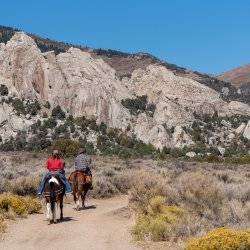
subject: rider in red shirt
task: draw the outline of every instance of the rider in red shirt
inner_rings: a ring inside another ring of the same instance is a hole
[[[49,158],[47,161],[47,169],[50,171],[64,170],[64,168],[65,164],[63,160],[59,158],[60,159],[56,158]]]
[[[52,173],[58,175],[64,184],[65,186],[66,192],[71,192],[72,190],[71,186],[66,177],[65,178],[65,173],[64,169],[65,165],[64,161],[59,157],[59,152],[56,150],[54,150],[52,156],[48,159],[46,163],[46,167],[49,171],[43,178],[41,183],[38,189],[38,195],[41,195],[43,191],[46,181],[48,181]]]

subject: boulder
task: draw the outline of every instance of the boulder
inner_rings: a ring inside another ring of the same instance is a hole
[[[249,120],[245,128],[243,133],[243,137],[244,137],[250,140],[250,120]]]
[[[31,115],[29,114],[28,114],[24,117],[28,120],[32,119],[31,118]]]
[[[172,136],[172,146],[177,148],[181,148],[185,146],[190,146],[194,144],[194,143],[189,135],[185,132],[181,126],[176,126],[174,130],[174,132]]]
[[[224,156],[226,149],[220,146],[217,147],[217,148],[219,152],[222,156]]]
[[[228,136],[229,139],[231,140],[235,138],[235,134],[234,133],[230,133]]]
[[[243,133],[244,129],[245,129],[246,125],[247,124],[243,123],[235,130],[235,133],[239,135],[239,134]]]
[[[190,158],[192,158],[196,156],[196,153],[192,151],[188,152],[187,151],[186,156],[188,156]]]
[[[231,123],[229,121],[223,120],[222,119],[221,124],[226,127],[231,127]]]

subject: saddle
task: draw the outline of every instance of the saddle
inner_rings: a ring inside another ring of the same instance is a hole
[[[75,170],[75,171],[71,173],[68,179],[68,181],[72,184],[76,182],[76,181],[81,182],[79,183],[83,185],[86,184],[90,184],[91,186],[92,182],[92,176],[88,175],[84,172],[80,170]]]

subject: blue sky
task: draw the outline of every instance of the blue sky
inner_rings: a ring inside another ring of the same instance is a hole
[[[41,1],[29,0],[2,0],[0,7],[0,25],[12,26],[46,37],[75,44],[85,45],[96,48],[109,48],[129,52],[148,52],[168,62],[198,71],[216,74],[250,62],[250,1],[246,0],[147,0],[108,0],[104,1],[93,0],[87,1],[81,0],[45,0]]]

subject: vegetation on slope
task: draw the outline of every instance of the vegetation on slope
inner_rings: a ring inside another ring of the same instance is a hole
[[[134,99],[127,98],[121,101],[121,104],[130,111],[131,114],[136,115],[140,114],[141,113],[145,113],[149,116],[153,117],[156,108],[155,104],[151,103],[148,103],[148,99],[147,95],[142,95],[144,96],[136,96],[136,98]]]
[[[181,164],[174,169],[165,163],[161,170],[156,171],[142,172],[136,176],[137,182],[133,183],[130,192],[130,204],[137,214],[137,219],[133,231],[136,239],[143,240],[152,240],[157,241],[161,240],[174,241],[185,241],[190,238],[196,237],[216,228],[223,227],[236,227],[244,229],[250,227],[249,222],[250,202],[249,197],[245,196],[249,190],[246,181],[240,192],[238,189],[236,196],[236,188],[243,179],[228,180],[231,171],[224,166],[224,171],[217,165],[204,168],[205,164],[200,168],[197,166],[191,167],[191,165]],[[157,213],[152,213],[152,200],[155,207],[158,207]],[[188,249],[224,249],[223,248],[190,248]],[[175,214],[168,214],[168,208]],[[222,244],[227,239],[221,239]],[[237,248],[227,248],[232,250]],[[168,216],[163,215],[167,212]],[[216,238],[213,244],[216,244]],[[249,180],[248,176],[245,181]]]
[[[209,232],[208,234],[198,239],[189,242],[185,249],[188,250],[211,250],[224,249],[233,250],[240,249],[245,250],[250,249],[250,230],[242,231],[224,228],[219,228]]]
[[[0,195],[0,233],[2,233],[6,231],[7,226],[6,219],[14,219],[17,217],[25,217],[29,214],[37,213],[41,210],[42,206],[39,200],[36,199],[28,196],[25,197],[23,196],[14,195],[10,193],[5,193]]]

